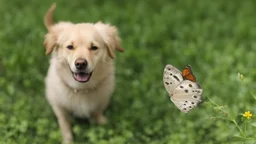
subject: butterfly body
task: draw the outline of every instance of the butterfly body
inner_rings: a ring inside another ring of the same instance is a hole
[[[202,94],[203,90],[202,89],[198,83],[196,83],[196,79],[192,72],[191,66],[187,66],[181,73],[177,68],[169,64],[165,66],[163,78],[164,85],[166,89],[170,96],[171,101],[178,107],[181,111],[186,113],[192,109],[197,106],[197,104],[201,102]]]

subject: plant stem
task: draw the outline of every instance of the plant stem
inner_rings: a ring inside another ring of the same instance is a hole
[[[246,137],[247,125],[247,121],[246,119],[244,126],[244,133],[246,139]]]
[[[213,101],[207,96],[207,97],[211,103],[215,105],[216,106],[220,106]]]
[[[238,125],[234,118],[232,118],[225,108],[221,110],[223,111],[222,112],[226,113],[230,121],[232,121],[238,129],[241,135],[245,138],[246,138],[245,134],[242,130]],[[212,104],[218,107],[219,107],[219,105],[213,101],[207,96],[207,97]]]
[[[232,121],[239,130],[241,135],[245,138],[246,138],[245,134],[244,133],[240,127],[238,125],[236,121],[229,116],[231,121]]]

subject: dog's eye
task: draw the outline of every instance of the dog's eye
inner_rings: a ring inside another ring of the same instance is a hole
[[[97,50],[99,48],[96,46],[91,46],[91,50]]]
[[[68,45],[67,48],[71,50],[74,48],[73,45]]]

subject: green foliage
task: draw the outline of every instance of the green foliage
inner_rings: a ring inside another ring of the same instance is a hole
[[[105,126],[99,126],[92,123],[80,123],[74,119],[72,123],[76,143],[107,144],[139,144],[143,143],[150,144],[158,144],[162,143],[173,144],[182,144],[205,143],[209,144],[224,143],[241,143],[233,137],[240,136],[236,126],[230,121],[219,119],[210,119],[219,115],[207,103],[208,97],[217,103],[228,107],[229,113],[239,126],[242,122],[240,113],[250,110],[255,116],[256,112],[255,101],[251,94],[255,93],[256,67],[255,61],[256,43],[256,21],[255,16],[256,2],[252,0],[239,1],[235,0],[231,2],[220,0],[213,1],[209,0],[145,0],[139,1],[135,0],[125,1],[111,0],[107,1],[97,0],[82,0],[78,1],[58,0],[55,14],[56,20],[69,20],[75,22],[95,22],[99,20],[110,23],[118,27],[125,53],[117,53],[116,65],[117,69],[116,90],[106,114],[109,119],[109,124]],[[0,0],[0,13],[1,17],[0,30],[0,143],[6,144],[49,143],[58,143],[62,140],[56,119],[44,96],[44,80],[47,70],[49,57],[44,54],[45,50],[42,44],[46,30],[43,24],[44,14],[53,2],[49,0],[41,1]],[[162,82],[163,68],[168,62],[180,69],[184,68],[187,64],[191,65],[198,81],[204,89],[203,98],[203,103],[186,115],[181,113],[169,99]],[[248,126],[247,135],[255,138],[255,122]],[[237,72],[245,74],[242,85],[237,78]]]

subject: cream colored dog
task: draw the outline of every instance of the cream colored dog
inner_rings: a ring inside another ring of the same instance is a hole
[[[121,48],[119,39],[116,28],[113,26],[99,22],[95,24],[89,23],[82,23],[74,24],[70,22],[60,22],[55,25],[51,17],[55,8],[55,4],[53,4],[45,16],[45,24],[48,30],[48,32],[45,37],[44,45],[46,48],[46,54],[53,53],[50,61],[50,65],[46,79],[46,96],[57,118],[62,134],[64,143],[72,142],[73,138],[71,129],[70,118],[71,114],[80,117],[88,117],[93,116],[98,124],[105,124],[108,120],[104,117],[103,113],[109,102],[110,97],[114,89],[114,64],[113,59],[115,56],[114,50],[122,52],[125,51]]]

